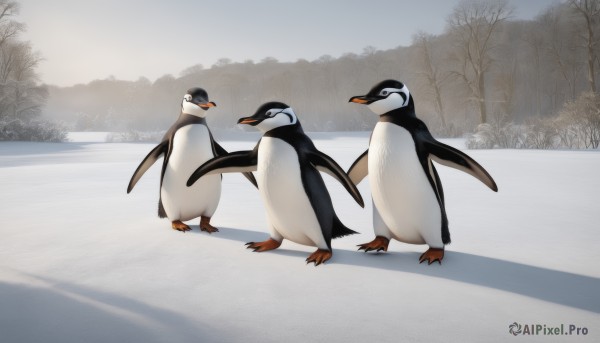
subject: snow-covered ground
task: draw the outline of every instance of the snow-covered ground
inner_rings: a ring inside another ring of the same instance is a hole
[[[323,266],[305,265],[304,260],[314,249],[285,241],[279,250],[258,254],[244,248],[244,242],[267,239],[265,213],[257,191],[239,175],[224,175],[222,200],[213,222],[221,231],[211,235],[199,232],[196,220],[191,233],[177,232],[156,216],[159,164],[155,165],[128,196],[125,189],[131,175],[153,144],[93,143],[81,136],[66,144],[0,142],[0,342],[417,342],[600,341],[600,236],[598,192],[600,188],[600,151],[539,151],[491,150],[466,151],[490,172],[500,188],[496,194],[470,176],[442,166],[438,167],[444,186],[452,240],[442,265],[418,264],[418,257],[427,247],[392,242],[388,253],[368,254],[356,251],[356,244],[372,240],[370,196],[366,179],[359,187],[368,206],[362,210],[336,181],[324,175],[340,219],[361,234],[334,240],[334,257]],[[314,134],[316,145],[347,169],[368,144],[368,133],[335,134]],[[571,324],[588,329],[587,336],[511,336],[508,326],[513,323],[555,326]],[[227,150],[251,149],[255,143],[252,139],[230,140],[221,141]],[[448,143],[463,148],[460,139]]]
[[[69,132],[67,137],[68,141],[72,142],[83,143],[92,143],[105,142],[110,132]]]

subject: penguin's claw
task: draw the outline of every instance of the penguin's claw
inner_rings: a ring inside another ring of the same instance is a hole
[[[209,233],[210,234],[220,231],[215,227],[209,224],[203,224],[205,225],[200,226],[201,231],[204,231]]]
[[[253,249],[254,252],[263,252],[265,251],[277,249],[281,244],[281,242],[279,242],[271,238],[267,240],[262,242],[252,242],[246,243],[247,249]]]
[[[428,265],[431,265],[432,263],[437,261],[441,266],[441,261],[443,260],[444,254],[444,249],[442,248],[429,248],[426,252],[421,255],[419,259],[419,263],[421,263],[425,261],[428,261]]]
[[[201,216],[201,218],[199,226],[201,231],[204,231],[209,233],[210,234],[220,231],[218,229],[210,224],[210,217]]]
[[[182,222],[178,220],[179,221],[173,221],[172,224],[172,228],[175,230],[182,232],[191,231],[191,229],[189,226]]]
[[[374,240],[368,243],[357,245],[359,247],[358,251],[363,250],[366,252],[373,251],[379,252],[382,251],[387,251],[389,243],[389,239],[385,237],[381,236],[377,236]]]
[[[330,250],[326,250],[318,249],[307,258],[306,261],[307,265],[308,264],[314,261],[315,267],[321,264],[323,264],[327,261],[332,257],[332,253]]]

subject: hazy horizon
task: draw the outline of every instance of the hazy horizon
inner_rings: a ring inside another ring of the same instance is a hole
[[[319,1],[288,2],[265,0],[252,2],[236,1],[213,3],[202,1],[183,0],[166,3],[146,3],[139,0],[117,1],[85,1],[62,0],[56,1],[22,0],[18,20],[27,24],[27,31],[22,35],[44,59],[38,69],[41,82],[60,86],[70,86],[112,76],[118,79],[133,80],[143,77],[153,80],[166,74],[177,76],[184,69],[198,63],[209,69],[219,58],[228,58],[237,63],[250,59],[257,62],[266,57],[273,57],[282,62],[293,62],[299,59],[314,60],[323,55],[338,57],[345,53],[360,53],[367,45],[383,50],[410,45],[413,35],[419,31],[435,34],[442,33],[446,25],[446,19],[459,0],[418,2],[398,1],[378,1],[367,6],[362,1]],[[525,2],[511,0],[515,8],[514,19],[530,19],[556,1],[532,0]]]

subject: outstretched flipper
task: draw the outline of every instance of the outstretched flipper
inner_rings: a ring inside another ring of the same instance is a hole
[[[368,172],[368,148],[365,152],[358,157],[349,169],[347,174],[352,182],[357,185],[367,176]]]
[[[457,169],[473,176],[479,180],[491,189],[496,192],[498,191],[497,185],[489,173],[473,159],[464,153],[454,148],[440,142],[431,137],[424,142],[425,149],[429,152],[429,157],[433,160],[443,165]]]
[[[167,153],[167,150],[169,145],[169,141],[165,140],[159,144],[145,157],[136,170],[132,176],[127,189],[127,193],[130,193],[136,184],[143,175],[162,155]]]
[[[254,150],[232,152],[209,160],[196,169],[189,178],[187,182],[188,187],[192,185],[201,177],[205,175],[240,172],[249,172],[256,171],[257,167],[257,159],[258,143]]]
[[[214,153],[215,157],[218,157],[227,155],[228,153],[223,147],[216,142],[217,141],[211,140],[213,141],[213,145]],[[258,189],[258,185],[256,180],[252,172],[242,172],[243,175]]]
[[[308,153],[309,160],[319,171],[327,173],[339,181],[352,196],[359,205],[364,208],[364,202],[360,193],[350,178],[337,163],[329,156],[317,150]]]

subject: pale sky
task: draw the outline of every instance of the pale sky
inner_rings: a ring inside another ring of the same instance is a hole
[[[22,35],[45,59],[38,69],[44,83],[66,86],[114,76],[118,79],[135,80],[144,75],[152,81],[165,74],[177,76],[184,69],[198,63],[209,69],[219,58],[227,57],[236,63],[251,59],[257,62],[266,57],[274,57],[283,62],[293,62],[302,57],[310,61],[326,54],[337,57],[347,52],[361,53],[364,47],[373,46],[382,50],[411,45],[412,35],[421,30],[436,35],[444,31],[446,20],[458,0],[305,0],[299,1],[271,0],[230,0],[212,1],[190,0],[153,1],[133,0],[21,0],[21,13],[18,19],[27,24],[27,32]],[[515,9],[515,19],[531,19],[557,0],[510,0]]]

